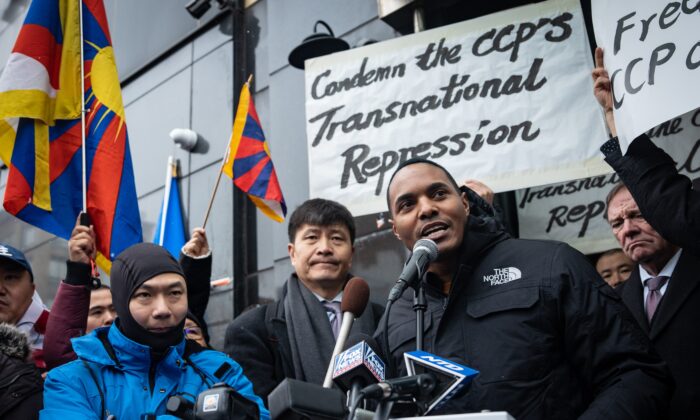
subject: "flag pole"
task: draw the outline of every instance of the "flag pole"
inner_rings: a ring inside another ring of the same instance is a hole
[[[226,146],[226,151],[219,170],[216,182],[211,195],[207,208],[202,226],[203,229],[205,229],[212,207],[220,182],[223,172],[224,166],[228,159],[230,151],[230,141]],[[245,84],[249,86],[250,82],[252,81],[253,75],[251,74]],[[234,123],[235,121],[236,114],[234,117]]]
[[[167,214],[169,205],[171,190],[172,179],[175,175],[175,169],[173,168],[174,162],[173,156],[169,156],[168,161],[165,184],[164,185],[165,189],[164,194],[164,200],[161,213],[160,228],[158,245],[163,246],[164,240],[165,228],[165,224],[167,220]]]
[[[83,22],[83,0],[79,0],[80,37],[80,66],[81,68],[80,79],[81,97],[80,95],[81,121],[81,131],[82,157],[82,197],[83,213],[87,213],[87,201],[86,194],[87,187],[86,174],[87,170],[86,165],[86,153],[85,116],[86,112],[85,105],[85,88],[84,83],[85,79],[84,58],[84,45]]]

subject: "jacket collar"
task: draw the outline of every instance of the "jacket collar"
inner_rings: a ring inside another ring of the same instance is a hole
[[[114,323],[109,327],[102,327],[97,329],[85,336],[75,338],[71,340],[74,351],[79,358],[102,365],[121,367],[125,370],[131,370],[148,371],[151,363],[151,348],[133,341],[125,336]],[[169,347],[162,360],[168,360],[174,362],[182,357],[185,347],[184,338],[178,345]],[[107,338],[113,349],[117,362],[111,357],[108,350],[98,336],[107,331]]]
[[[459,260],[456,271],[454,275],[449,295],[450,297],[459,292],[465,287],[465,282],[483,253],[501,241],[511,238],[505,230],[494,218],[486,216],[481,217],[470,215],[466,223],[463,239],[458,255]],[[433,277],[431,273],[427,273],[425,285],[426,295],[438,298],[444,298],[445,296],[437,278]],[[412,299],[409,294],[404,294],[403,298]]]
[[[634,316],[644,332],[648,334],[651,340],[655,340],[668,325],[675,314],[699,284],[694,274],[700,267],[693,256],[689,253],[682,253],[669,282],[668,288],[661,301],[654,316],[653,322],[649,325],[644,308],[643,288],[640,279],[639,270],[634,270],[628,280],[622,286],[621,297]]]

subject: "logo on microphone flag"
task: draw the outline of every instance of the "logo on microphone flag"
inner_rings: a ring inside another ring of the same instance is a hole
[[[283,222],[287,210],[285,202],[271,157],[269,147],[264,135],[249,89],[249,84],[245,83],[241,92],[230,141],[222,171],[232,179],[235,185],[247,194],[250,199],[265,215],[278,222]]]
[[[334,379],[351,370],[364,364],[379,383],[385,379],[385,364],[366,342],[362,341],[349,348],[336,356],[332,376]]]
[[[429,401],[426,413],[441,407],[446,402],[463,390],[479,372],[473,369],[450,360],[424,351],[413,351],[404,353],[404,359],[409,376],[425,373],[433,373],[437,378],[437,384],[435,390],[435,396]]]

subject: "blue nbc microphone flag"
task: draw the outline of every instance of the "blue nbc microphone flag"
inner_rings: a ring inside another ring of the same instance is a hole
[[[172,156],[169,157],[168,166],[166,173],[165,190],[163,202],[154,235],[153,242],[166,248],[176,259],[179,257],[180,251],[186,241],[186,236],[178,186],[177,165]]]

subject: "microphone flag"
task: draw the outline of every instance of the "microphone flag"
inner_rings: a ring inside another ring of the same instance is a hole
[[[479,372],[471,368],[433,354],[423,351],[412,351],[404,353],[404,359],[407,370],[407,375],[410,376],[426,373],[432,373],[437,377],[437,383],[432,398],[428,401],[426,413],[443,406],[448,401],[463,390]]]
[[[335,360],[332,377],[341,388],[346,390],[351,387],[350,381],[356,375],[346,375],[346,372],[355,371],[366,376],[365,383],[382,382],[385,378],[385,364],[367,342],[361,341],[338,355]]]

